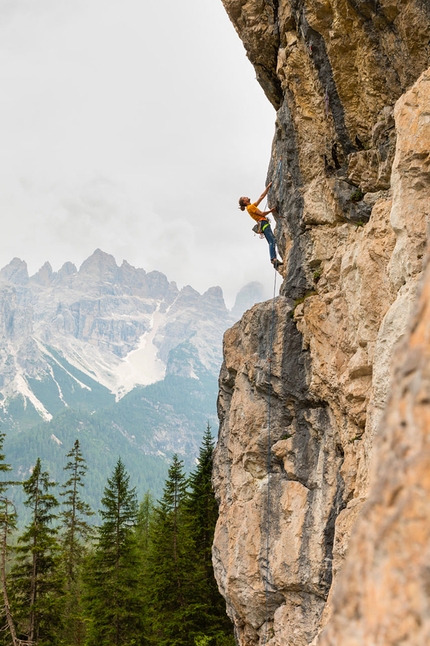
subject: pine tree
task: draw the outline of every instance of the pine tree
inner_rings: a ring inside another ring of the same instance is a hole
[[[195,558],[199,568],[199,575],[200,615],[199,624],[201,628],[201,633],[208,639],[207,644],[234,644],[233,633],[233,627],[226,613],[225,601],[218,589],[214,575],[212,561],[212,547],[216,522],[218,517],[218,507],[213,491],[211,479],[212,475],[214,442],[208,422],[199,454],[198,465],[189,477],[190,489],[186,502],[192,534],[195,544]]]
[[[4,609],[6,618],[6,625],[4,630],[7,631],[10,636],[13,646],[17,646],[17,639],[15,623],[12,615],[9,598],[7,579],[6,575],[7,569],[8,554],[10,550],[8,543],[9,536],[15,532],[17,527],[17,516],[15,508],[13,504],[6,496],[6,491],[11,482],[2,480],[0,483],[0,573],[3,596]],[[11,470],[10,465],[5,463],[5,456],[3,452],[3,447],[5,434],[0,433],[0,472],[5,473]]]
[[[82,614],[80,573],[82,562],[88,548],[88,541],[93,533],[93,529],[86,519],[94,514],[89,505],[82,500],[80,490],[84,485],[84,477],[87,470],[86,462],[82,455],[79,440],[76,440],[72,449],[67,455],[68,461],[65,468],[70,477],[62,486],[64,490],[60,495],[64,497],[63,505],[65,508],[60,515],[62,522],[62,532],[61,541],[63,566],[65,571],[66,596],[65,605],[64,634],[70,646],[79,646],[83,643],[85,630]]]
[[[13,503],[4,496],[0,496],[0,535],[1,547],[0,560],[1,582],[3,593],[3,601],[6,620],[6,625],[3,631],[7,631],[13,646],[17,646],[18,642],[17,638],[15,622],[10,605],[9,584],[7,580],[7,573],[8,555],[11,550],[8,543],[9,536],[15,532],[17,528],[17,515]]]
[[[49,473],[42,471],[40,459],[37,460],[32,473],[29,479],[22,484],[27,497],[24,504],[31,509],[31,520],[23,533],[18,539],[16,562],[12,569],[10,578],[12,587],[11,598],[12,613],[15,618],[19,638],[39,646],[57,646],[61,643],[59,636],[61,631],[62,605],[64,597],[64,589],[60,566],[60,550],[57,538],[57,529],[52,526],[57,517],[54,511],[59,501],[48,491],[56,484],[49,480]]]
[[[198,576],[195,566],[194,547],[184,503],[187,495],[187,479],[184,473],[182,461],[175,455],[169,470],[162,498],[154,512],[150,543],[146,568],[146,595],[148,607],[149,630],[150,642],[159,646],[187,646],[194,643],[194,635],[198,635],[198,613],[199,605],[197,584]]]
[[[64,491],[60,495],[65,497],[63,504],[66,509],[60,514],[63,534],[61,539],[63,550],[63,557],[68,584],[76,580],[79,567],[86,550],[86,545],[93,532],[93,527],[84,519],[94,514],[89,505],[81,499],[79,488],[84,487],[83,479],[87,470],[86,462],[82,455],[79,440],[76,440],[72,450],[67,454],[68,462],[64,469],[70,473],[69,478],[62,487]]]
[[[151,521],[154,510],[154,500],[151,493],[147,492],[140,504],[137,516],[136,527],[136,537],[137,543],[142,559],[146,559],[149,546]]]
[[[103,522],[99,529],[97,544],[93,554],[89,557],[84,574],[85,591],[84,602],[88,625],[87,646],[127,646],[144,644],[143,625],[143,607],[140,591],[139,559],[134,529],[138,510],[135,489],[129,488],[129,477],[126,473],[123,462],[119,459],[104,491],[102,502],[103,508],[100,512]]]
[[[193,534],[198,547],[199,556],[201,556],[208,568],[208,573],[212,572],[211,559],[211,552],[215,527],[218,516],[218,506],[213,491],[211,479],[212,474],[214,442],[209,424],[208,423],[203,439],[199,454],[198,464],[194,472],[192,472],[189,479],[190,485],[190,490],[187,499],[187,507],[189,511],[193,528]]]
[[[6,436],[4,433],[0,433],[0,473],[6,473],[11,471],[11,466],[5,462],[5,454],[3,453],[3,449],[4,441]],[[15,484],[7,480],[2,480],[4,481],[0,481],[0,495],[3,496],[10,484]]]

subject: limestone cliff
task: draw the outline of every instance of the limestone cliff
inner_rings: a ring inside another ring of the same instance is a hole
[[[221,507],[214,545],[215,572],[235,626],[238,645],[306,646],[318,640],[322,628],[327,625],[321,644],[395,644],[395,630],[378,633],[376,616],[401,611],[388,600],[396,594],[393,587],[373,619],[373,634],[367,624],[377,590],[373,586],[380,571],[385,577],[382,585],[391,586],[389,557],[380,551],[375,565],[375,547],[390,519],[392,526],[385,550],[395,549],[393,516],[374,530],[372,524],[385,504],[401,517],[412,493],[400,495],[400,512],[394,502],[403,476],[412,487],[414,455],[423,474],[426,458],[406,443],[395,445],[395,422],[409,424],[408,439],[422,431],[421,446],[426,445],[425,418],[419,423],[408,412],[412,399],[426,403],[425,331],[412,356],[413,370],[422,371],[421,391],[414,390],[407,367],[395,373],[392,403],[381,423],[393,379],[391,372],[393,355],[408,326],[425,260],[430,204],[430,4],[423,0],[222,0],[242,40],[265,93],[278,112],[268,177],[274,183],[268,202],[277,206],[276,233],[285,268],[279,297],[253,308],[225,335],[219,399],[220,433],[215,459],[214,484]],[[370,502],[356,530],[374,547],[354,542],[355,562],[344,564],[351,532],[369,494],[369,464],[374,465]],[[409,623],[402,624],[404,643],[423,644],[429,628],[420,618],[429,600],[424,569],[421,599],[413,617],[423,632],[408,642]],[[410,514],[424,517],[420,539],[428,551],[429,510],[418,502]],[[391,454],[379,452],[381,463],[372,457],[378,441],[391,446]],[[411,453],[410,465],[399,471],[400,457]],[[389,480],[393,463],[399,480]],[[365,578],[365,589],[359,594],[359,577]],[[404,553],[398,567],[408,561]],[[335,613],[330,621],[333,597]],[[425,550],[418,541],[414,549]]]

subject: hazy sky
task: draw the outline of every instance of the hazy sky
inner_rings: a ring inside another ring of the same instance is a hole
[[[255,73],[219,0],[1,0],[0,7],[0,166],[0,202],[2,233],[0,240],[0,267],[16,257],[26,260],[32,274],[48,259],[56,271],[68,259],[79,266],[97,247],[114,255],[119,265],[124,258],[134,266],[160,270],[180,286],[190,284],[201,292],[213,285],[221,285],[229,305],[237,290],[251,280],[261,280],[269,289],[274,279],[266,242],[252,235],[252,220],[236,208],[239,195],[249,195],[253,200],[263,191],[274,129],[275,113],[255,79]]]

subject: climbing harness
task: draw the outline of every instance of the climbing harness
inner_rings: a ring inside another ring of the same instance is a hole
[[[267,505],[266,528],[266,555],[265,592],[266,612],[265,633],[263,642],[263,646],[267,643],[268,635],[269,609],[269,567],[270,545],[270,525],[271,505],[270,486],[271,464],[271,392],[272,388],[271,383],[273,342],[275,322],[275,309],[276,287],[277,272],[275,268],[274,275],[274,285],[272,301],[271,321],[269,342],[268,365],[268,399],[267,426],[268,430],[267,451]]]
[[[265,228],[267,228],[268,223],[265,224],[267,225],[263,227],[262,224],[263,220],[259,220],[252,228],[252,231],[256,234],[260,236],[260,238],[264,238],[263,232]]]
[[[264,239],[264,230],[269,226],[270,222],[268,218],[266,220],[262,220],[252,227],[252,231],[256,234],[260,236],[260,239]],[[267,201],[266,203],[266,208],[267,206]]]

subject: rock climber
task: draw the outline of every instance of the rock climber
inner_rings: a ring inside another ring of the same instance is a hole
[[[239,202],[239,208],[243,211],[246,209],[249,214],[257,223],[258,227],[252,229],[255,231],[264,235],[268,243],[270,256],[271,261],[275,269],[279,270],[283,263],[277,259],[276,245],[276,241],[270,226],[270,222],[266,216],[277,209],[274,207],[266,211],[262,211],[257,207],[266,196],[273,182],[270,182],[259,198],[252,204],[249,197],[240,197]]]

